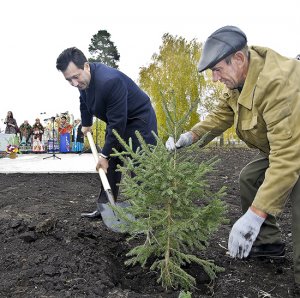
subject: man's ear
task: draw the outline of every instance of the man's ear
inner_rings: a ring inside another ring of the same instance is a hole
[[[233,57],[239,65],[240,64],[244,64],[247,58],[243,52],[241,51],[237,51],[233,56]]]
[[[84,70],[90,72],[90,66],[88,62],[85,62],[84,65]]]

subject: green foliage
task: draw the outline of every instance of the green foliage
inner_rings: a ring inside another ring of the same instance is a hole
[[[177,97],[176,100],[177,112],[182,115],[196,102],[198,103],[189,115],[184,124],[181,132],[188,130],[201,119],[202,119],[216,106],[218,97],[219,99],[224,91],[224,84],[212,82],[212,75],[210,71],[199,74],[197,68],[198,63],[202,52],[202,44],[193,39],[192,41],[188,41],[181,37],[173,36],[169,34],[164,34],[162,38],[162,45],[160,46],[159,53],[152,56],[152,61],[149,66],[141,68],[139,80],[140,85],[149,95],[155,108],[157,117],[160,136],[165,139],[168,137],[167,131],[166,114],[163,107],[164,103],[169,104],[172,100],[174,93]],[[225,142],[229,138],[236,138],[235,131],[231,131],[224,135]]]
[[[195,150],[197,145],[193,146],[182,154],[168,152],[162,140],[157,137],[157,146],[152,146],[145,143],[139,132],[135,132],[142,146],[135,153],[129,144],[125,143],[115,131],[116,136],[125,149],[122,153],[115,153],[123,162],[125,166],[118,168],[123,176],[121,183],[121,193],[132,205],[126,209],[116,208],[117,213],[126,223],[124,228],[132,237],[145,235],[144,243],[135,247],[127,254],[131,258],[125,263],[131,265],[140,264],[145,267],[150,257],[155,259],[149,269],[159,272],[158,281],[166,288],[172,287],[177,288],[189,289],[195,285],[195,278],[188,274],[182,267],[190,263],[196,263],[202,266],[212,280],[216,277],[216,273],[223,270],[211,261],[202,259],[194,254],[206,249],[210,235],[219,225],[223,220],[225,208],[220,198],[224,195],[224,188],[212,194],[205,178],[208,173],[212,171],[215,160],[205,161],[199,164],[195,160],[195,155],[188,150]],[[196,200],[202,202],[199,207],[194,204]],[[138,220],[134,221],[128,214],[132,214]],[[130,176],[132,171],[135,177]]]
[[[170,103],[174,94],[176,94],[177,110],[179,114],[184,115],[193,103],[197,101],[203,109],[197,110],[197,106],[188,116],[182,128],[184,131],[188,130],[199,121],[199,117],[203,116],[201,113],[210,109],[215,103],[215,95],[216,87],[210,84],[210,80],[207,80],[205,75],[198,73],[197,67],[202,50],[202,44],[194,40],[188,41],[182,37],[173,36],[169,34],[164,34],[162,40],[162,45],[160,46],[159,53],[152,56],[152,61],[148,67],[141,68],[139,80],[140,85],[149,95],[153,103],[157,115],[159,131],[159,135],[166,139],[165,131],[166,129],[166,115],[163,109],[163,102]]]
[[[166,131],[162,127],[161,129],[164,133],[164,135],[171,136],[173,136],[175,140],[177,140],[184,129],[184,124],[185,126],[187,116],[180,119],[178,119],[180,114],[177,107],[178,102],[174,93],[173,91],[172,94],[172,100],[171,102],[166,100],[164,96],[163,95],[162,107],[164,112],[166,116]],[[199,100],[195,100],[191,105],[189,108],[189,110],[185,111],[185,115],[189,115],[194,112],[194,111],[197,107],[199,103]]]
[[[152,63],[147,67],[141,68],[139,81],[140,85],[150,96],[156,111],[159,130],[166,127],[166,116],[163,109],[163,101],[171,101],[174,92],[177,96],[177,103],[178,113],[184,115],[192,103],[199,100],[205,81],[203,75],[198,73],[197,66],[202,48],[201,44],[194,40],[189,42],[181,37],[175,37],[169,34],[165,34],[162,39],[162,43],[159,54],[152,55]],[[183,129],[188,129],[200,119],[196,108],[187,118]],[[165,137],[162,131],[158,131],[160,136]],[[163,94],[160,90],[164,90]]]
[[[211,111],[212,111],[217,104],[218,103],[218,99],[221,98],[223,93],[225,89],[224,84],[223,84],[219,82],[213,82],[212,79],[212,71],[208,70],[202,75],[204,75],[205,81],[206,82],[204,91],[202,94],[202,102],[201,106],[202,116]]]
[[[105,30],[99,30],[92,38],[88,49],[92,57],[88,59],[91,62],[100,62],[114,68],[118,68],[118,63],[120,59],[120,55],[117,49],[117,48],[111,40],[110,41],[111,34],[109,33]]]
[[[230,127],[232,128],[227,129],[224,133],[224,143],[227,144],[232,141],[234,141],[238,140],[238,136],[236,134],[234,126]]]
[[[143,243],[131,249],[127,255],[129,258],[125,264],[134,265],[138,263],[142,266],[149,266],[149,261],[154,260],[149,269],[159,273],[157,281],[167,288],[181,288],[188,290],[195,286],[195,278],[188,274],[183,268],[186,264],[195,263],[201,265],[212,280],[216,277],[216,273],[224,270],[210,261],[199,257],[199,253],[205,250],[210,236],[224,220],[225,206],[221,199],[224,194],[223,188],[213,193],[206,179],[207,174],[212,172],[217,159],[212,159],[208,161],[197,162],[195,152],[200,151],[200,141],[182,151],[168,152],[162,139],[156,136],[157,144],[153,145],[146,144],[138,130],[136,134],[141,146],[134,152],[130,139],[128,144],[114,131],[117,138],[125,150],[121,153],[116,151],[113,155],[118,156],[124,164],[118,168],[123,178],[120,184],[121,193],[132,205],[127,208],[114,207],[120,218],[124,220],[123,230],[130,234],[131,238],[145,236]],[[166,114],[167,124],[167,133],[176,136],[176,132],[181,131],[187,116],[191,113],[192,109],[181,120],[178,116],[175,96],[173,97],[172,113],[167,104],[163,102],[163,108]]]
[[[188,292],[182,291],[181,291],[178,297],[179,298],[192,298],[191,292],[187,291]]]
[[[95,144],[96,144],[101,147],[103,147],[105,142],[105,137],[106,123],[103,121],[96,118],[96,119],[93,124],[92,128]]]
[[[96,118],[92,126],[92,132],[94,143],[100,147],[101,149],[104,145],[105,141],[105,137],[106,123],[103,121]],[[84,141],[84,148],[89,148],[90,146],[87,138],[85,138]]]

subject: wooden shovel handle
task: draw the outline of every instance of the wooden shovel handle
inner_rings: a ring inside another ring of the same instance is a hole
[[[99,168],[98,172],[105,192],[112,193],[107,177],[103,169],[101,168]],[[93,155],[94,159],[97,165],[99,158],[98,153],[92,136],[91,132],[87,132],[87,136]],[[114,199],[113,199],[112,195],[108,195],[108,198],[111,204],[114,205],[115,205]]]

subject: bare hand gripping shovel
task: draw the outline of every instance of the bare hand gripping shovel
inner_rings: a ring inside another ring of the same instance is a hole
[[[101,215],[103,221],[106,226],[111,230],[115,232],[121,232],[120,225],[125,223],[119,219],[111,207],[116,205],[122,207],[128,207],[130,203],[124,202],[118,202],[116,203],[113,197],[111,189],[108,180],[104,171],[101,167],[99,170],[99,174],[103,188],[108,199],[109,203],[103,203],[97,202],[97,206],[98,210],[95,212],[99,211]],[[97,165],[99,159],[97,150],[90,132],[87,132],[87,136],[93,155]],[[88,214],[82,214],[83,218]]]

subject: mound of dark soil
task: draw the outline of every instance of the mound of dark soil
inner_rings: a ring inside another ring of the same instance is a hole
[[[179,291],[166,291],[156,283],[157,274],[138,267],[125,267],[124,262],[131,244],[127,242],[125,236],[108,231],[101,220],[80,219],[81,212],[94,210],[99,188],[99,175],[95,174],[1,174],[0,203],[0,297],[123,297],[134,298],[178,297]],[[213,283],[209,283],[207,277],[199,267],[189,269],[198,282],[198,289],[193,292],[193,297],[285,297],[292,297],[291,290],[293,283],[291,234],[290,229],[291,216],[289,204],[279,220],[283,232],[282,236],[287,246],[286,259],[279,262],[253,259],[245,260],[235,260],[226,255],[227,239],[232,225],[241,215],[238,180],[239,172],[257,153],[253,150],[238,148],[215,148],[204,150],[199,160],[218,156],[220,160],[216,167],[217,172],[209,177],[212,188],[216,190],[226,184],[228,193],[224,199],[228,205],[229,225],[224,225],[214,235],[205,256],[226,269]]]

